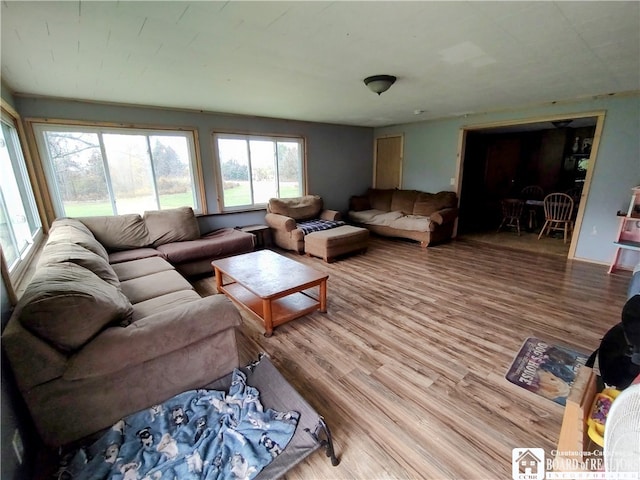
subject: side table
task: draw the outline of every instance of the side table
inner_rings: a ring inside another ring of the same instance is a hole
[[[262,225],[258,224],[256,225],[251,225],[240,227],[239,226],[239,230],[250,233],[254,234],[256,238],[256,250],[260,250],[271,246],[271,235],[270,228],[266,225]]]

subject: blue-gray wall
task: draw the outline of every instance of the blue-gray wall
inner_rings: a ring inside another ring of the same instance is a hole
[[[608,263],[613,253],[612,242],[619,224],[614,212],[627,209],[631,187],[640,184],[640,96],[611,97],[576,103],[568,103],[513,112],[471,116],[464,118],[409,124],[376,129],[363,128],[198,112],[99,104],[39,98],[15,97],[3,86],[2,98],[15,108],[23,118],[32,117],[141,124],[194,127],[198,129],[209,212],[215,212],[217,207],[211,132],[215,129],[260,133],[304,135],[307,140],[308,192],[323,195],[327,207],[343,211],[347,209],[349,195],[365,192],[372,182],[373,136],[395,133],[404,133],[403,188],[434,191],[451,189],[450,178],[456,176],[456,159],[460,128],[467,126],[565,113],[570,115],[602,110],[607,113],[576,256],[596,262]],[[30,425],[15,394],[15,386],[2,368],[2,427],[1,478],[27,478],[23,469],[17,467],[11,447],[11,436],[15,428],[19,428],[25,438],[28,452],[32,454],[35,447],[30,438]],[[201,218],[201,225],[213,228],[260,223],[265,211],[241,214],[213,215]],[[9,309],[4,285],[0,285],[2,302],[2,326],[8,321]]]
[[[576,258],[601,263],[609,263],[614,253],[613,244],[620,220],[615,216],[618,210],[627,211],[631,194],[631,188],[640,184],[640,95],[623,95],[606,97],[580,102],[569,102],[523,110],[479,115],[436,121],[399,125],[375,129],[375,136],[404,133],[403,187],[433,192],[452,189],[450,179],[456,176],[456,169],[460,128],[502,121],[517,121],[532,118],[560,114],[576,115],[597,111],[605,111],[606,115],[590,189],[576,250]],[[632,265],[638,261],[636,252],[625,252],[622,264]]]
[[[341,211],[347,211],[349,196],[365,191],[370,185],[372,176],[373,128],[367,128],[232,115],[82,102],[30,97],[15,97],[16,108],[23,119],[29,117],[177,127],[190,127],[198,130],[207,204],[209,213],[217,213],[217,190],[214,173],[214,161],[212,131],[217,130],[271,134],[301,135],[306,138],[308,193],[322,195],[326,207]],[[211,224],[211,228],[263,223],[265,211],[240,214],[217,215],[201,219],[201,224]]]

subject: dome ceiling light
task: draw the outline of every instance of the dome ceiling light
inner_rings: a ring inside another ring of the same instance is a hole
[[[387,90],[394,84],[396,80],[396,76],[386,75],[374,75],[364,79],[364,82],[370,90],[379,95]]]

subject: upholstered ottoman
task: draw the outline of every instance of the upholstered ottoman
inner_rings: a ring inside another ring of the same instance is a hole
[[[304,236],[305,254],[323,258],[328,263],[334,261],[336,257],[347,254],[366,251],[368,245],[369,231],[365,228],[346,225],[330,229],[309,233]]]

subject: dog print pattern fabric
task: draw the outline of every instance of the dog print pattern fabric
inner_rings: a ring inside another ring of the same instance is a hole
[[[279,412],[262,407],[257,389],[246,384],[246,376],[239,370],[234,370],[229,392],[202,389],[184,392],[163,403],[132,415],[118,422],[92,445],[78,450],[66,456],[61,465],[58,478],[75,479],[150,480],[198,479],[243,480],[253,478],[267,465],[280,454],[293,436],[299,417],[297,412]]]

